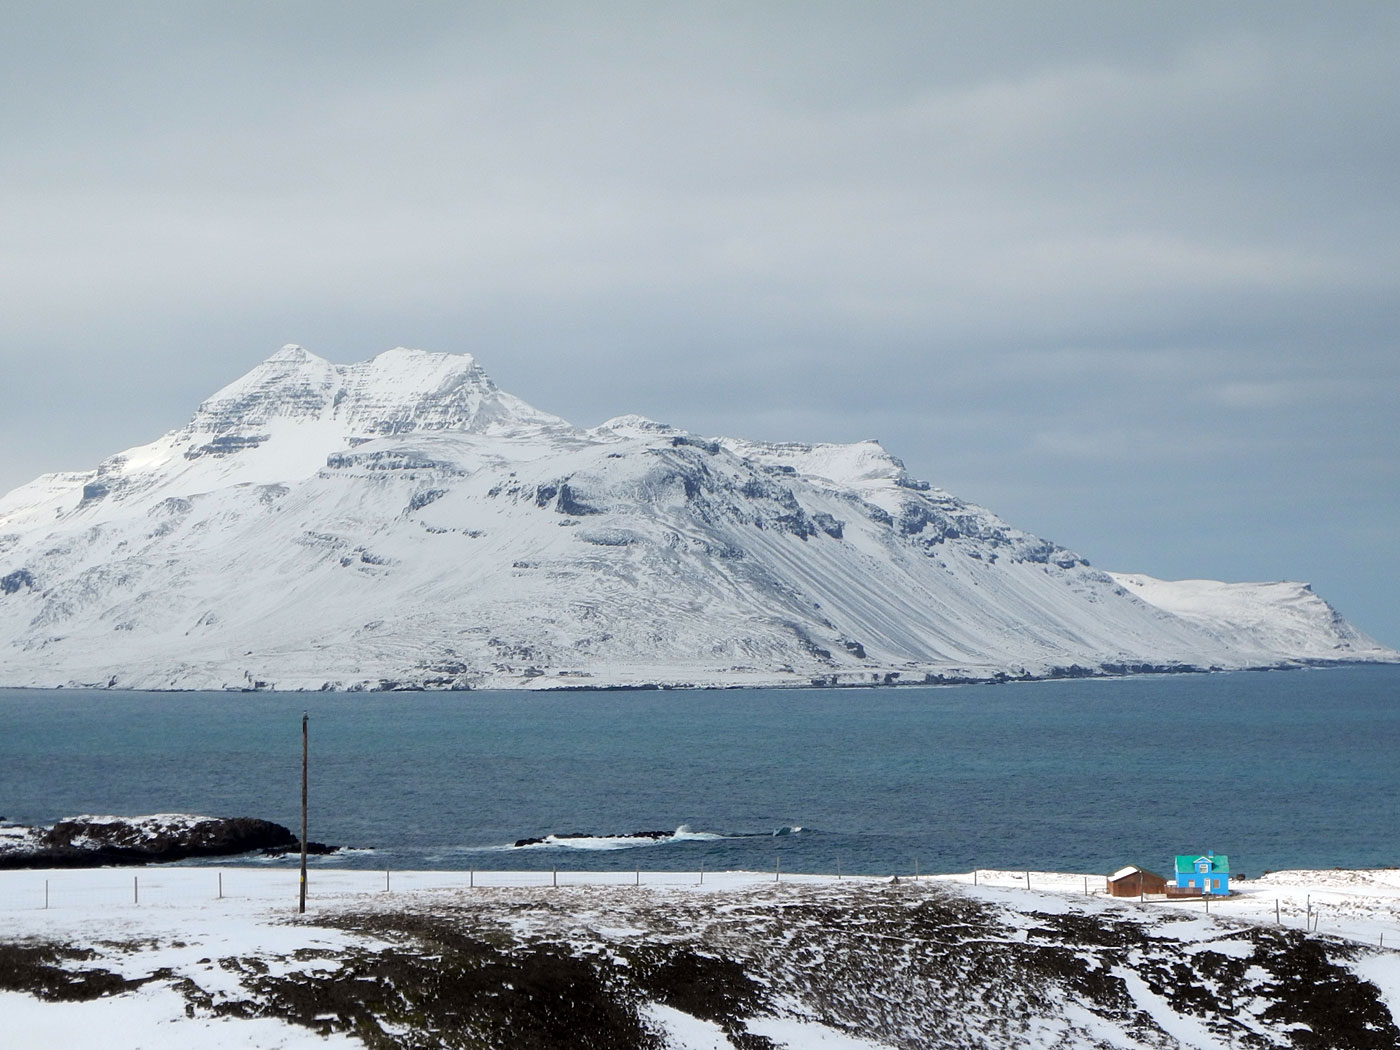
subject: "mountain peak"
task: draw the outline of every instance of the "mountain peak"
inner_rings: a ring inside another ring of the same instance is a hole
[[[592,433],[604,433],[627,437],[669,435],[680,433],[677,429],[669,424],[663,423],[638,414],[626,414],[608,419],[593,428]]]
[[[203,403],[190,427],[197,432],[217,434],[265,430],[275,419],[339,421],[351,435],[366,436],[408,432],[415,429],[474,431],[533,425],[565,425],[563,420],[547,414],[500,390],[470,354],[450,354],[403,347],[387,350],[366,361],[337,366],[296,344],[288,344]]]
[[[321,360],[300,345],[290,343],[285,345],[267,359],[268,362],[305,361],[315,358]]]

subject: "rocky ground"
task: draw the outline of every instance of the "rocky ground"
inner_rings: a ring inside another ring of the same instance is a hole
[[[803,879],[776,883],[751,875],[707,876],[708,886],[496,886],[364,892],[376,874],[342,872],[342,886],[363,882],[358,892],[321,893],[305,919],[250,899],[160,904],[127,909],[122,921],[81,919],[81,907],[26,913],[0,951],[0,1005],[10,1017],[40,1016],[45,1006],[139,998],[166,1003],[167,1033],[185,1047],[338,1045],[382,1048],[549,1048],[777,1050],[782,1047],[907,1048],[1102,1048],[1249,1047],[1386,1048],[1400,1047],[1400,958],[1392,951],[1289,926],[1075,894],[922,881]],[[286,879],[286,873],[242,870],[243,881]],[[279,1024],[280,1043],[255,1025]]]

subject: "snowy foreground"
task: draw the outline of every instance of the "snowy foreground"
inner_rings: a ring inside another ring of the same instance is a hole
[[[820,1048],[828,1050],[929,1047],[1155,1048],[1400,1046],[1400,878],[1398,870],[1283,872],[1246,882],[1226,901],[1121,901],[1103,896],[1103,877],[1029,872],[991,872],[885,880],[745,873],[560,874],[536,873],[312,871],[307,915],[296,915],[296,871],[208,867],[0,872],[0,1045],[7,1047],[377,1047]]]

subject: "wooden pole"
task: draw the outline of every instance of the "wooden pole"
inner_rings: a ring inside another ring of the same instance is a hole
[[[780,858],[775,858],[775,882],[780,881],[780,876],[781,872],[780,865]]]
[[[308,716],[304,713],[302,721],[301,816],[301,842],[299,896],[299,913],[305,913],[307,888],[307,845],[308,756]]]
[[[139,877],[133,875],[133,904],[139,904]]]
[[[221,899],[223,898],[222,887],[222,873],[221,870],[218,874],[218,898]]]
[[[49,905],[49,880],[45,879],[45,903],[44,908],[48,911]]]

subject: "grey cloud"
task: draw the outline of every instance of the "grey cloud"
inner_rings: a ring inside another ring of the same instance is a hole
[[[506,389],[582,424],[634,410],[710,433],[836,441],[878,436],[918,472],[1113,566],[1174,575],[1303,574],[1386,641],[1400,644],[1400,625],[1375,580],[1397,582],[1400,561],[1373,542],[1396,518],[1394,394],[1400,388],[1396,194],[1389,145],[1400,136],[1395,60],[1400,10],[1389,4],[1180,6],[1175,4],[426,4],[241,3],[9,5],[0,16],[0,266],[5,274],[0,362],[7,393],[0,489],[50,469],[82,466],[179,423],[200,399],[289,340],[344,361],[403,343],[475,354]]]

